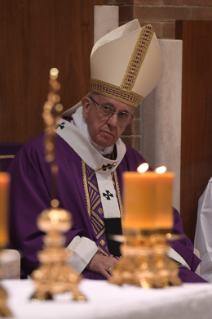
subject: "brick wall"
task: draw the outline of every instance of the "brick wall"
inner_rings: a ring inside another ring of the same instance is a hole
[[[105,5],[119,5],[120,26],[121,25],[133,19],[137,18],[142,26],[146,24],[151,23],[153,26],[158,37],[161,38],[175,38],[175,20],[212,20],[212,0],[102,0]]]

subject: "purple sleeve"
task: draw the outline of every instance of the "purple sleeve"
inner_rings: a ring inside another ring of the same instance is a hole
[[[44,153],[39,154],[31,145],[25,145],[12,162],[9,168],[9,172],[11,175],[10,212],[10,248],[16,249],[20,251],[22,256],[21,264],[22,274],[28,275],[38,266],[37,251],[41,250],[43,245],[43,233],[37,228],[37,219],[40,213],[45,209],[50,207],[50,170],[48,164],[40,160],[44,158]],[[66,245],[71,241],[73,237],[77,235],[89,237],[85,229],[80,229],[77,230],[73,228],[73,230],[66,232]]]
[[[190,267],[192,271],[196,272],[195,271],[197,267],[201,261],[194,253],[194,248],[192,243],[190,239],[184,234],[182,222],[179,212],[175,209],[174,210],[174,222],[173,233],[179,234],[183,234],[183,238],[182,238],[171,243],[172,248],[178,253],[180,254]]]
[[[208,283],[205,280],[194,272],[188,269],[184,268],[179,268],[179,276],[183,283]]]

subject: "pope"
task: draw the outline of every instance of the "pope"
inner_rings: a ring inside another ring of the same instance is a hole
[[[144,158],[136,151],[123,143],[120,137],[128,125],[133,121],[135,108],[140,104],[145,97],[157,84],[161,77],[163,70],[162,56],[158,42],[152,26],[148,25],[141,28],[137,20],[133,20],[111,32],[102,38],[94,45],[90,58],[91,70],[91,90],[76,106],[65,112],[57,126],[56,149],[58,169],[57,186],[58,192],[57,197],[62,207],[72,213],[74,224],[72,229],[65,233],[67,249],[71,249],[73,254],[69,262],[75,270],[90,279],[110,279],[110,271],[117,261],[120,255],[117,243],[108,239],[108,234],[121,234],[123,213],[122,200],[123,187],[122,182],[122,174],[126,171],[135,171],[140,164],[145,162]],[[44,134],[40,134],[24,146],[12,162],[9,171],[11,175],[10,231],[11,247],[22,251],[21,267],[23,279],[29,275],[38,265],[37,252],[42,249],[43,234],[38,228],[36,223],[38,215],[45,209],[50,206],[51,182],[50,165],[44,161]],[[205,282],[202,278],[194,273],[200,261],[193,253],[193,246],[190,240],[186,237],[175,242],[168,255],[178,261],[181,266],[180,271],[180,277],[185,282]],[[183,233],[182,223],[178,212],[174,209],[174,232]]]

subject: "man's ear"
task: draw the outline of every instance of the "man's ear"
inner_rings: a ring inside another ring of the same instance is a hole
[[[88,114],[89,110],[90,102],[88,97],[83,97],[82,101],[80,102],[82,102],[83,114],[84,119],[87,119]]]

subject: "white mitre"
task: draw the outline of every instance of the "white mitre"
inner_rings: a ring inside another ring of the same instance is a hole
[[[157,84],[162,75],[163,69],[163,65],[161,52],[157,38],[151,25],[147,25],[141,28],[137,19],[136,19],[114,30],[103,37],[95,44],[91,53],[90,61],[91,69],[91,90],[100,94],[111,97],[127,104],[137,107],[147,94],[148,95]]]
[[[92,50],[90,58],[91,78],[91,86],[89,90],[120,101],[132,106],[137,107],[141,102],[152,90],[157,84],[162,76],[163,68],[163,62],[160,47],[152,25],[147,25],[141,28],[137,19],[132,21],[115,29],[97,41]],[[70,116],[81,103],[78,104],[62,115]]]

